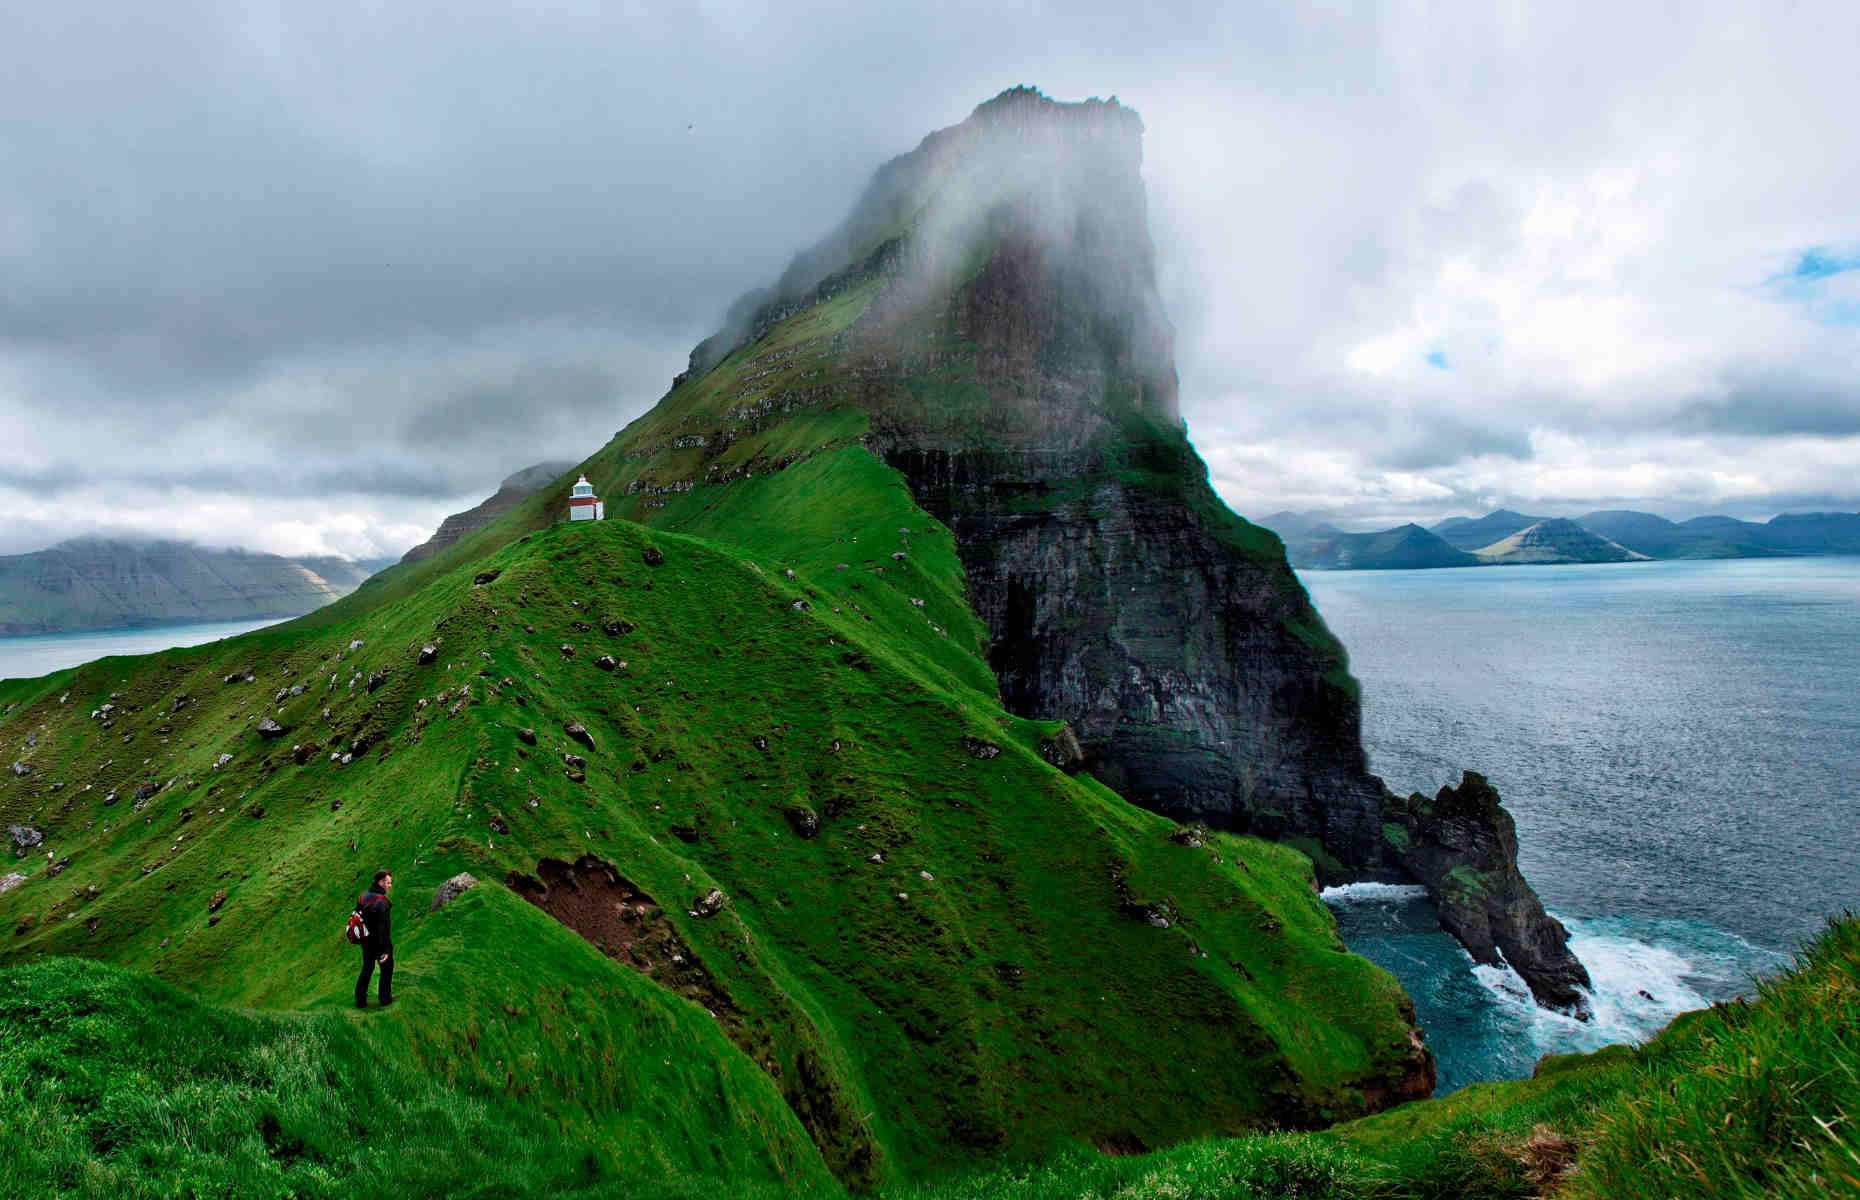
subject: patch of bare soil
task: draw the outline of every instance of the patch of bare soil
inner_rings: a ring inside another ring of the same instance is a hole
[[[619,873],[614,864],[586,854],[572,864],[551,857],[540,860],[535,876],[513,871],[506,878],[507,887],[583,937],[609,957],[629,965],[665,987],[702,1006],[728,1024],[740,1015],[726,991],[702,966],[653,899]]]

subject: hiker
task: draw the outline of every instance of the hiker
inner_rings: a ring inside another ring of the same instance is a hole
[[[390,871],[380,870],[374,874],[372,887],[358,898],[355,910],[365,924],[365,934],[361,943],[362,961],[355,991],[355,1003],[358,1008],[366,1008],[369,978],[379,966],[378,1002],[383,1007],[395,1002],[391,984],[393,969],[391,930],[391,905],[387,896],[394,880]]]

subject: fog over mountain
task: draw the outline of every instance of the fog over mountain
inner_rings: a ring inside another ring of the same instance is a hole
[[[529,462],[580,458],[658,398],[735,296],[781,275],[790,249],[822,238],[880,164],[1014,82],[1066,99],[1114,94],[1141,114],[1162,301],[1176,332],[1181,411],[1225,498],[1244,514],[1316,509],[1365,529],[1505,506],[1532,513],[1647,508],[1672,516],[1860,508],[1860,165],[1850,115],[1860,104],[1850,61],[1860,16],[1850,4],[1705,3],[1678,13],[1588,3],[1454,12],[1401,3],[1250,13],[1211,3],[1154,10],[1126,5],[669,7],[653,12],[587,3],[517,11],[470,1],[367,9],[275,4],[2,3],[0,190],[0,554],[94,532],[174,536],[290,554],[399,555]]]

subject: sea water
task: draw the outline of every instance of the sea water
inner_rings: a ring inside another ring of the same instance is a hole
[[[1306,572],[1300,575],[1321,613],[1346,646],[1363,689],[1364,740],[1374,769],[1393,790],[1433,792],[1471,768],[1491,778],[1518,823],[1521,866],[1549,909],[1564,922],[1595,983],[1595,1019],[1587,1024],[1537,1008],[1512,972],[1478,966],[1441,930],[1419,889],[1361,885],[1326,892],[1348,944],[1397,974],[1409,991],[1439,1062],[1441,1092],[1472,1081],[1527,1076],[1539,1056],[1646,1039],[1678,1013],[1750,990],[1752,978],[1775,969],[1831,916],[1860,904],[1860,558],[1803,558],[1382,572]]]
[[[197,645],[259,629],[278,622],[274,619],[258,621],[188,623],[109,631],[0,637],[0,679],[35,677],[107,656],[147,654],[178,647]]]

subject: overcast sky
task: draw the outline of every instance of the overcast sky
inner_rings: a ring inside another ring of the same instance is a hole
[[[34,549],[83,531],[159,533],[295,553],[397,554],[532,461],[584,457],[657,399],[728,304],[837,222],[877,165],[1018,82],[1066,100],[1115,94],[1145,117],[1147,186],[1191,435],[1238,512],[1320,509],[1356,528],[1507,506],[1554,514],[1633,505],[1679,516],[1860,505],[1860,4],[1335,4],[1247,14],[1231,3],[838,5],[378,3],[0,3],[0,553]]]

